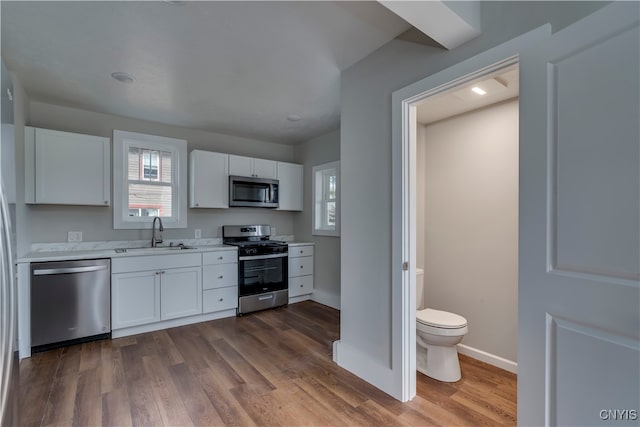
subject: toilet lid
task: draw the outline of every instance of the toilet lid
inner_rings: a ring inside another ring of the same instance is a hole
[[[427,308],[427,309],[416,311],[416,320],[421,323],[430,326],[449,329],[465,327],[467,324],[467,320],[463,317],[453,313],[437,310]]]

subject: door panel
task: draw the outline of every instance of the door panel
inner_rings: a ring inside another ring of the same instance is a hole
[[[638,3],[618,3],[607,7],[552,36],[548,41],[521,55],[520,114],[520,240],[519,281],[518,422],[523,425],[578,425],[637,424],[640,395],[640,228],[640,138],[637,119],[640,115]]]

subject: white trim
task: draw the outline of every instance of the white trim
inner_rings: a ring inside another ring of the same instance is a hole
[[[172,210],[174,214],[171,218],[163,217],[163,227],[168,228],[187,228],[187,140],[117,130],[113,130],[113,194],[113,223],[114,229],[150,229],[152,225],[151,217],[132,219],[128,216],[128,204],[125,198],[128,193],[128,147],[136,144],[132,141],[138,142],[142,146],[172,153],[172,158],[176,159],[172,165]]]
[[[309,300],[311,300],[311,294],[303,294],[305,295],[301,295],[289,297],[288,304],[293,304]]]
[[[311,167],[312,168],[312,235],[316,235],[334,237],[340,237],[340,206],[341,208],[340,197],[341,192],[340,189],[341,184],[340,161],[335,161]],[[316,173],[328,169],[336,169],[336,204],[335,229],[332,230],[316,228],[316,205],[317,201],[316,188],[317,183],[316,180]]]
[[[336,295],[319,289],[314,289],[314,290],[311,296],[312,300],[318,303],[328,306],[337,310],[340,310],[341,306],[341,299],[340,295]]]
[[[133,335],[187,325],[207,321],[236,316],[236,308],[211,313],[203,314],[173,319],[125,328],[112,331],[112,339]]]
[[[457,347],[459,353],[473,358],[507,371],[517,374],[517,362],[505,358],[462,344],[458,344]]]
[[[392,249],[391,257],[392,275],[391,297],[392,321],[392,385],[386,391],[403,402],[411,399],[416,395],[415,354],[415,237],[415,212],[412,212],[415,205],[415,177],[410,176],[413,170],[411,157],[412,145],[414,152],[416,141],[411,136],[412,117],[417,102],[470,80],[516,63],[520,51],[551,36],[551,26],[547,24],[542,26],[421,80],[397,91],[392,94]],[[402,261],[410,262],[408,272],[402,269]]]

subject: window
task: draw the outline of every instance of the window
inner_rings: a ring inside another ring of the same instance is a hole
[[[312,168],[313,181],[313,194],[314,206],[312,214],[312,219],[313,227],[312,234],[317,235],[336,236],[340,236],[339,225],[339,210],[340,162],[338,161],[316,166]]]
[[[185,140],[114,130],[114,160],[113,164],[114,188],[114,229],[135,229],[150,228],[153,217],[158,216],[163,219],[163,225],[168,228],[186,228],[186,167],[187,149]]]

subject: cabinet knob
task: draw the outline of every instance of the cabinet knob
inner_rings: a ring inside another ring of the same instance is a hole
[[[301,284],[300,286],[302,289],[303,285],[303,284]]]
[[[220,297],[219,302],[222,302],[223,300],[223,298],[221,298]]]
[[[304,268],[301,264],[300,268],[303,269]]]
[[[196,203],[195,206],[198,207],[199,207],[199,203]]]
[[[303,254],[305,252],[302,250],[300,250],[300,254]]]
[[[160,271],[156,271],[155,273],[156,275],[160,275],[162,273]]]
[[[104,203],[106,205],[108,205],[109,202],[105,200]]]
[[[219,256],[218,259],[219,260],[223,260],[223,256]]]
[[[222,279],[223,279],[223,275],[221,275],[217,278]]]

